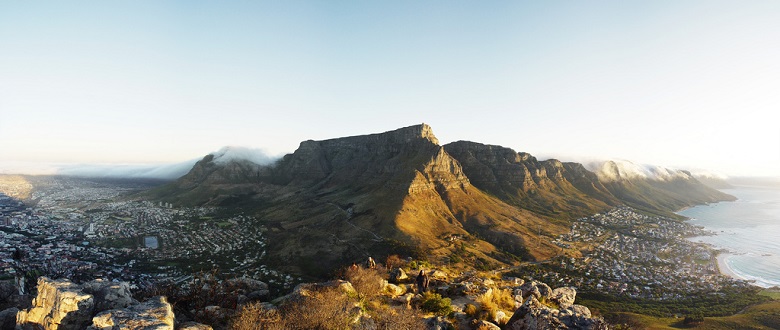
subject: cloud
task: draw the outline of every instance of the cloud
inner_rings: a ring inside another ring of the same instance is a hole
[[[674,169],[656,165],[638,164],[625,160],[611,160],[607,161],[595,161],[584,164],[586,168],[596,173],[602,181],[615,181],[621,179],[646,179],[660,181],[669,181],[675,179],[689,179],[690,175],[680,170]]]
[[[59,175],[98,178],[118,178],[175,180],[188,172],[196,162],[196,159],[183,162],[170,164],[74,164],[52,163],[12,162],[0,162],[0,174],[50,175]]]
[[[197,160],[184,161],[186,162],[170,164],[131,165],[125,164],[88,164],[68,165],[58,168],[54,174],[70,176],[106,178],[121,178],[174,180],[184,175],[190,170]]]
[[[215,152],[211,153],[214,157],[213,161],[217,164],[222,164],[237,160],[246,160],[259,165],[266,165],[270,164],[279,158],[270,156],[264,151],[265,150],[234,146],[226,146]]]
[[[75,164],[22,162],[4,161],[0,162],[0,174],[56,175],[74,176],[96,178],[117,178],[174,180],[188,173],[199,159],[194,159],[183,162],[164,164]],[[214,157],[215,164],[223,164],[236,160],[246,160],[261,165],[267,165],[272,163],[280,157],[269,156],[264,150],[243,147],[230,146],[222,148],[218,151],[211,153]]]

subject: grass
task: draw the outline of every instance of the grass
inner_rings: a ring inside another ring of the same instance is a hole
[[[690,327],[684,325],[683,318],[667,318],[655,317],[631,313],[619,313],[608,315],[607,319],[615,323],[621,323],[625,327],[615,329],[659,330],[680,329],[697,329],[701,330],[732,329],[759,330],[780,329],[780,301],[771,301],[746,308],[743,312],[734,315],[722,317],[706,317],[701,324]]]
[[[770,288],[762,290],[759,294],[765,296],[769,297],[775,300],[780,300],[780,288],[776,287],[772,288]]]

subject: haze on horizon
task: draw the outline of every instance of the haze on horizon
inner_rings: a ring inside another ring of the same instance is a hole
[[[18,169],[32,172],[65,164],[174,164],[193,160],[232,144],[261,149],[274,156],[294,151],[299,142],[381,132],[426,122],[443,144],[459,139],[501,145],[543,158],[554,157],[562,160],[619,159],[685,169],[704,169],[734,176],[780,176],[780,130],[775,115],[780,106],[780,1],[679,1],[574,3],[570,2],[320,2],[202,2],[180,1],[89,2],[0,2],[0,173]]]

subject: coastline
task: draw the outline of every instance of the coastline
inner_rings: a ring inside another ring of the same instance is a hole
[[[740,280],[745,280],[736,274],[727,264],[726,260],[731,254],[727,252],[722,252],[717,254],[716,258],[717,262],[717,266],[720,273],[725,276]]]

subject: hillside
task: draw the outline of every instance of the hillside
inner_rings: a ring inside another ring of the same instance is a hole
[[[729,198],[691,178],[665,181],[635,178],[606,181],[580,164],[553,160],[539,161],[530,155],[502,147],[462,141],[441,146],[428,125],[422,124],[383,133],[318,141],[303,141],[297,150],[272,164],[264,165],[245,159],[218,161],[213,154],[203,158],[183,178],[149,192],[144,196],[179,205],[218,206],[252,212],[270,232],[269,258],[293,271],[310,274],[332,269],[341,263],[362,259],[369,255],[382,256],[392,253],[432,257],[446,263],[455,253],[473,267],[490,267],[522,260],[544,260],[565,251],[550,242],[553,238],[567,231],[571,220],[625,203],[662,213],[696,204]]]

